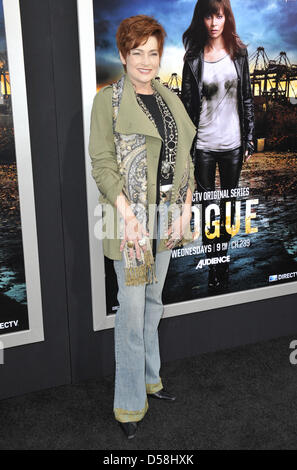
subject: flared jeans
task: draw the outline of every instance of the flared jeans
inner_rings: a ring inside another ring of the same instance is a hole
[[[124,260],[114,260],[114,268],[117,276],[118,286],[118,296],[119,308],[116,313],[114,335],[115,333],[115,359],[116,363],[114,401],[114,414],[117,421],[124,422],[136,422],[142,420],[148,409],[147,394],[156,392],[164,388],[159,374],[160,370],[160,360],[158,330],[158,326],[163,313],[162,292],[170,260],[172,249],[156,253],[155,261],[156,275],[158,281],[151,284],[135,286],[125,286]],[[160,237],[160,222],[162,225],[162,217],[158,217],[157,232],[157,247]],[[168,202],[163,206],[168,209]]]

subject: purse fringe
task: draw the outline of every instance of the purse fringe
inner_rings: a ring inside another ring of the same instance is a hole
[[[153,256],[150,250],[146,250],[144,254],[144,263],[138,266],[131,266],[125,268],[125,284],[128,286],[136,286],[146,284],[151,284],[154,282],[158,282],[156,275],[155,268],[155,264]]]

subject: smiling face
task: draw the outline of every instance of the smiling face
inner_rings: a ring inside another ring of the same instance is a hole
[[[224,9],[221,6],[219,12],[212,14],[206,15],[204,18],[204,22],[208,36],[210,39],[214,39],[220,37],[222,34],[224,29],[225,21]]]
[[[150,36],[146,42],[129,51],[125,59],[120,52],[120,57],[122,64],[126,66],[126,70],[129,77],[135,88],[136,92],[151,89],[150,83],[153,78],[155,78],[158,73],[160,62],[160,58],[158,42],[155,36]]]

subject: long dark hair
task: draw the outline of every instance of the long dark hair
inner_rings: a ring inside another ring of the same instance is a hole
[[[235,19],[231,7],[230,0],[198,0],[194,10],[192,21],[188,29],[183,33],[183,41],[186,51],[185,57],[196,57],[200,50],[203,49],[208,39],[208,35],[204,23],[204,19],[206,16],[219,13],[221,7],[223,8],[225,19],[225,23],[223,33],[226,48],[232,59],[233,59],[236,54],[240,53],[247,47],[241,40],[236,32],[236,28]]]

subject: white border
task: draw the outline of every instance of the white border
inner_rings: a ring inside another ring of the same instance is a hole
[[[102,246],[102,242],[94,237],[94,227],[99,213],[95,209],[98,204],[98,190],[91,173],[91,164],[88,152],[88,147],[90,128],[90,117],[93,99],[96,92],[96,66],[94,32],[93,0],[77,0],[81,73],[83,108],[86,175],[89,231],[91,277],[93,320],[93,326],[95,331],[114,327],[115,314],[106,315],[104,258]],[[297,282],[293,282],[274,286],[270,286],[214,296],[166,305],[164,309],[164,318],[218,308],[290,294],[297,293]]]
[[[42,341],[44,340],[41,294],[37,235],[32,166],[27,100],[22,35],[19,0],[3,0],[3,6],[7,49],[11,90],[13,118],[15,140],[16,158],[20,204],[22,235],[23,247],[29,323],[29,330],[0,334],[0,340],[5,348]]]

